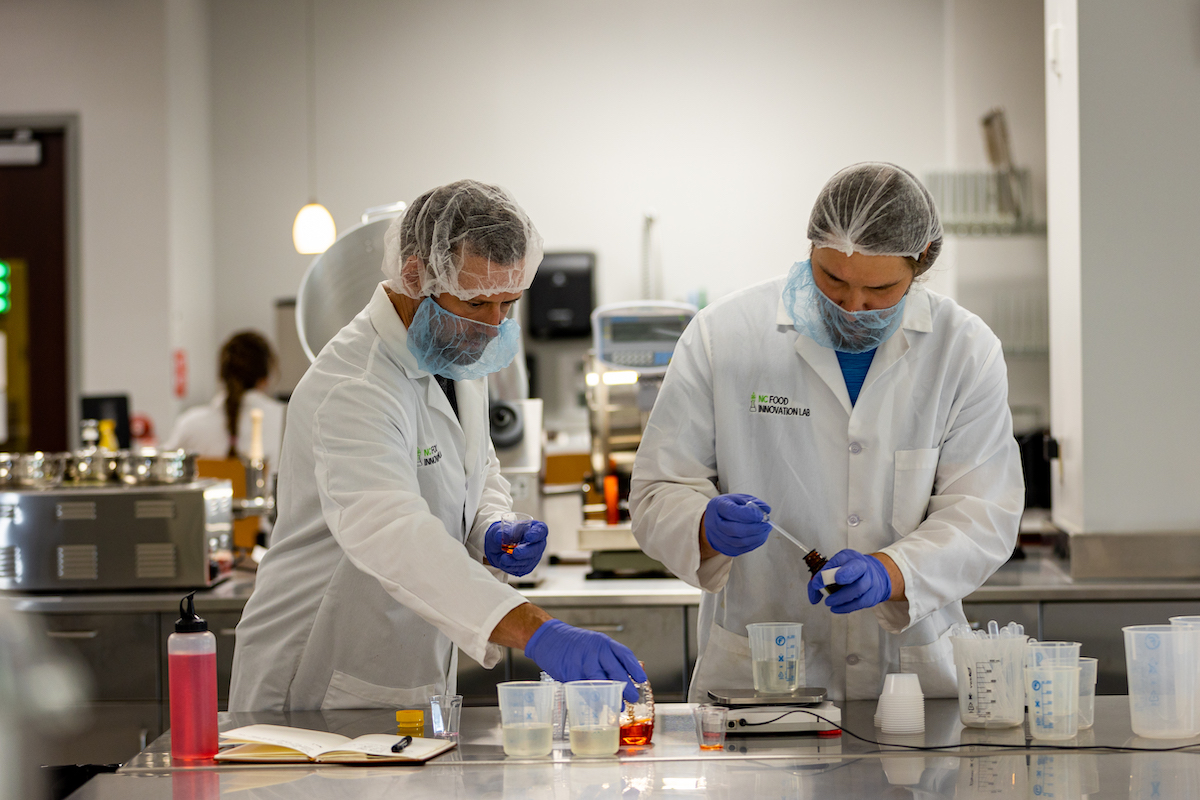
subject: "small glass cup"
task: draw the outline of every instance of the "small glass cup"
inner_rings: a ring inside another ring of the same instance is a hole
[[[509,511],[501,514],[500,520],[505,526],[501,542],[501,550],[510,555],[515,551],[516,547],[521,541],[529,522],[535,521],[533,517],[525,513]]]
[[[463,700],[462,695],[454,694],[442,694],[430,696],[431,716],[431,725],[434,738],[448,739],[457,741],[459,737],[460,718]]]
[[[705,704],[697,707],[693,711],[699,749],[703,751],[720,751],[724,749],[724,740],[726,731],[727,707]]]

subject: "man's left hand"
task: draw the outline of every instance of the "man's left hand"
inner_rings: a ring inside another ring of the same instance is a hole
[[[484,536],[484,551],[490,565],[517,577],[529,574],[539,563],[547,545],[548,529],[544,522],[536,520],[524,520],[516,522],[496,521],[489,527]]]
[[[836,583],[840,588],[830,593],[825,602],[832,612],[842,614],[875,606],[889,599],[892,593],[892,584],[886,568],[880,559],[849,549],[843,549],[828,560],[827,564],[810,580],[807,588],[810,602],[814,604],[819,603],[830,571],[836,569],[836,575],[829,579],[828,583]]]

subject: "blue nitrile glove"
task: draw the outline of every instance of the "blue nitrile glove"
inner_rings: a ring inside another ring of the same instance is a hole
[[[826,584],[826,575],[831,569],[837,568],[836,574],[827,582],[839,584],[840,588],[830,594],[825,601],[832,612],[840,614],[873,607],[889,599],[892,591],[890,578],[884,565],[878,558],[849,549],[843,549],[828,560],[827,564],[809,581],[807,589],[811,604],[819,603],[822,596],[822,589]]]
[[[772,529],[764,517],[770,513],[770,507],[765,502],[747,494],[723,494],[712,498],[708,503],[704,516],[704,526],[705,534],[711,546],[723,555],[736,556],[752,551],[765,543]]]
[[[531,572],[539,563],[547,544],[548,529],[544,522],[533,520],[526,520],[513,523],[501,521],[494,522],[486,531],[484,539],[484,551],[490,565],[514,576],[524,576]],[[506,544],[517,544],[511,553],[505,552],[502,546]]]
[[[630,681],[646,682],[646,674],[631,650],[602,633],[570,626],[560,620],[552,619],[542,624],[530,638],[525,647],[525,655],[555,679],[562,682],[578,680],[626,680],[622,695],[630,703],[637,702],[638,692]]]

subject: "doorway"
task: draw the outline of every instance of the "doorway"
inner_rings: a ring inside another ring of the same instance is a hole
[[[36,163],[0,164],[0,261],[8,263],[13,277],[11,307],[1,315],[0,328],[6,329],[7,414],[7,438],[0,446],[8,451],[62,451],[69,448],[70,397],[68,258],[68,130],[64,127],[10,127],[0,122],[0,141],[14,139],[18,130],[27,131],[40,150]]]

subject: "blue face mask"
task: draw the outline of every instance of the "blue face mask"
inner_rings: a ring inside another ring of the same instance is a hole
[[[431,296],[420,303],[408,331],[407,346],[416,359],[419,369],[457,381],[478,379],[502,369],[512,361],[519,349],[520,341],[520,326],[515,320],[505,319],[499,327],[458,316],[441,307]]]
[[[794,264],[789,273],[784,287],[783,300],[796,330],[825,347],[846,353],[861,353],[877,348],[899,328],[902,321],[906,296],[895,305],[885,309],[850,312],[843,310],[817,287],[812,276],[811,262],[806,260]]]

